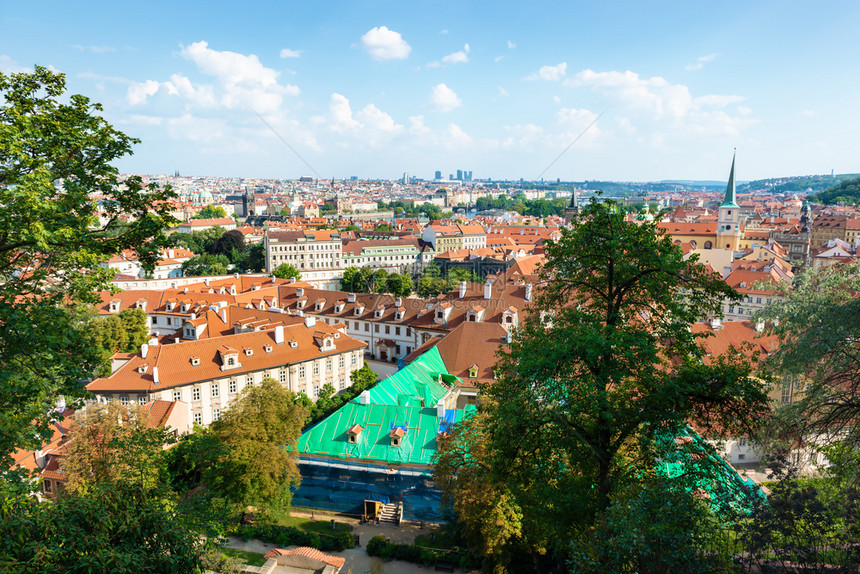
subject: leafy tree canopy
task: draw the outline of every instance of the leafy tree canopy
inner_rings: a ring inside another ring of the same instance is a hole
[[[569,543],[593,526],[626,487],[641,481],[663,453],[655,437],[659,431],[674,436],[691,419],[716,436],[722,432],[743,432],[766,407],[767,399],[762,383],[751,376],[747,358],[734,354],[706,359],[688,325],[710,315],[719,315],[722,301],[738,296],[716,274],[685,256],[653,223],[626,224],[623,210],[612,201],[590,202],[557,243],[548,243],[542,282],[528,316],[522,317],[510,344],[500,351],[495,382],[484,387],[483,431],[469,433],[481,445],[464,435],[452,450],[444,444],[439,453],[440,468],[450,473],[462,466],[462,452],[482,452],[481,480],[497,492],[498,512],[521,517],[516,528],[507,529],[508,535],[524,545],[536,560],[558,560],[569,555]],[[449,500],[464,496],[457,477],[438,475]]]
[[[228,215],[224,207],[220,206],[207,205],[196,214],[193,219],[211,219],[224,218],[228,216]]]
[[[193,257],[182,263],[182,270],[183,276],[187,277],[213,275],[224,275],[228,273],[230,261],[226,255],[213,255],[206,253],[202,255]]]
[[[65,96],[65,76],[38,65],[32,73],[0,74],[0,206],[0,274],[4,280],[0,288],[0,322],[3,326],[0,368],[0,469],[9,468],[9,453],[17,447],[36,447],[33,420],[41,430],[47,430],[46,414],[59,394],[71,399],[84,395],[83,382],[102,364],[98,350],[89,345],[84,326],[69,306],[75,302],[95,303],[98,291],[110,288],[111,271],[98,264],[125,249],[136,250],[146,270],[152,270],[166,241],[161,231],[177,222],[169,215],[173,191],[144,185],[138,176],[121,180],[112,162],[130,153],[136,140],[116,130],[100,116],[101,106],[80,95]]]
[[[293,278],[297,280],[301,280],[301,273],[292,264],[286,263],[282,263],[272,271],[272,275],[277,278],[282,279],[291,279]]]
[[[845,203],[851,205],[860,203],[860,177],[857,178],[844,180],[823,191],[808,197],[809,201],[819,202],[828,205],[839,203]]]

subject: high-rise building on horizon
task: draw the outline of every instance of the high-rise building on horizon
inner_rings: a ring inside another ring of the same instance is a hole
[[[437,181],[442,179],[442,173],[440,170],[436,170],[435,173],[435,180],[437,180]]]

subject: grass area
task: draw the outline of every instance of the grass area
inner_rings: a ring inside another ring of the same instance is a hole
[[[453,534],[445,529],[437,528],[429,533],[416,536],[415,541],[415,545],[424,547],[440,549],[449,549],[456,545],[456,541]]]
[[[252,566],[263,566],[266,561],[263,554],[229,548],[222,548],[222,553],[230,557],[236,558]]]
[[[315,532],[321,534],[327,534],[331,535],[344,531],[349,532],[353,529],[351,525],[335,521],[335,529],[331,528],[330,520],[318,520],[305,517],[296,517],[292,516],[278,521],[278,525],[293,527],[306,532]]]

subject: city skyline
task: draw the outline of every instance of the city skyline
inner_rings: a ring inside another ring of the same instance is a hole
[[[725,180],[733,147],[738,149],[738,177],[743,180],[796,175],[857,172],[858,144],[851,137],[860,127],[855,110],[860,78],[850,72],[860,46],[851,29],[860,5],[829,2],[814,7],[773,2],[708,5],[666,1],[657,8],[630,2],[523,5],[512,2],[468,4],[335,3],[327,6],[263,4],[252,9],[222,2],[123,6],[92,1],[83,7],[48,1],[38,13],[29,6],[2,0],[0,72],[25,71],[38,63],[66,73],[69,93],[81,93],[104,105],[104,116],[119,129],[143,141],[117,166],[125,172],[273,178],[399,178],[404,174],[430,180],[438,169],[445,176],[465,167],[478,179],[658,181],[668,179]]]

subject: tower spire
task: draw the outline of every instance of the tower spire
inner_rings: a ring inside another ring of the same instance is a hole
[[[736,147],[733,153],[733,159],[724,201],[721,205],[721,207],[738,207],[736,199],[735,170],[735,165]]]

